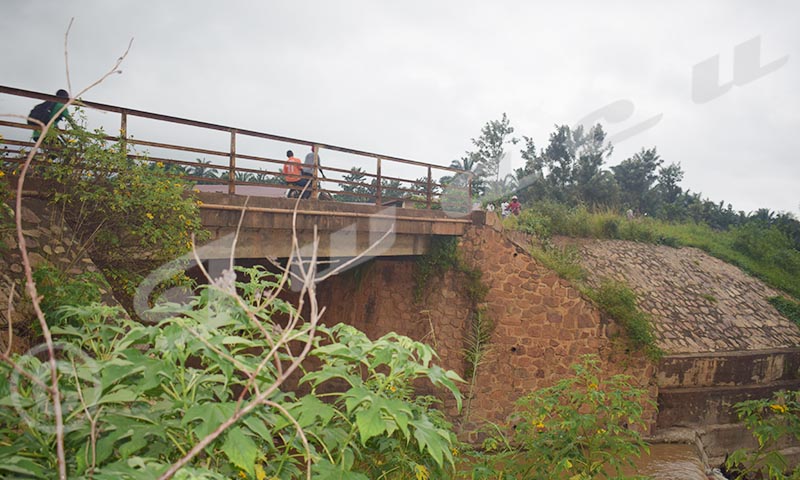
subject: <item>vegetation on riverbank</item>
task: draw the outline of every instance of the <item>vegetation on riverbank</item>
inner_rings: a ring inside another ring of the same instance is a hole
[[[548,239],[555,235],[578,237],[627,240],[667,245],[672,247],[687,246],[699,248],[720,259],[737,266],[773,287],[786,292],[795,298],[800,300],[800,252],[795,247],[792,239],[776,226],[760,226],[757,222],[720,231],[702,223],[676,223],[644,217],[631,219],[608,210],[593,213],[583,206],[570,207],[552,202],[540,202],[527,205],[520,217],[510,217],[506,222],[509,227],[531,234],[541,239]]]

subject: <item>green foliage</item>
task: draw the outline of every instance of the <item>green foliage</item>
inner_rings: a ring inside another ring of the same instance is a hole
[[[65,313],[60,307],[89,305],[101,301],[101,288],[108,287],[100,274],[95,272],[85,272],[78,274],[67,274],[50,264],[42,263],[33,272],[33,278],[36,283],[39,294],[43,297],[40,304],[50,325],[60,325]]]
[[[514,478],[559,479],[567,478],[579,480],[599,478],[628,478],[620,476],[620,467],[633,464],[633,459],[649,449],[639,433],[647,427],[642,417],[646,401],[646,391],[631,385],[629,376],[617,375],[606,378],[601,373],[597,356],[582,356],[582,363],[573,365],[574,375],[560,380],[553,386],[538,390],[518,400],[511,421],[515,427],[513,443],[495,434],[483,445],[502,453],[495,465],[504,465],[515,474]]]
[[[168,317],[155,326],[130,321],[119,309],[96,304],[88,306],[63,306],[64,324],[52,328],[59,346],[59,380],[66,427],[65,447],[70,477],[90,476],[97,479],[154,479],[201,439],[211,433],[260,392],[269,392],[262,402],[213,441],[176,478],[301,478],[309,454],[315,479],[409,478],[423,470],[438,478],[452,468],[453,434],[427,397],[413,397],[413,386],[423,380],[453,393],[459,407],[458,376],[435,365],[436,355],[429,346],[392,333],[375,341],[349,326],[319,327],[313,339],[305,322],[290,330],[279,319],[295,313],[292,306],[271,294],[279,280],[258,267],[240,270],[247,279],[236,284],[240,298],[214,287],[203,287],[188,305],[163,304],[154,311]],[[0,474],[54,479],[57,469],[48,394],[25,378],[14,375],[7,364],[0,364],[0,437]],[[311,355],[320,361],[306,363],[299,390],[288,384],[276,386],[276,380],[295,358],[289,348],[273,350],[273,346],[290,337],[294,345],[311,342]],[[49,382],[49,368],[36,356],[17,357],[18,364],[42,381]],[[310,449],[306,451],[294,420],[301,427]]]
[[[634,347],[642,349],[648,357],[656,361],[664,354],[656,345],[653,335],[649,315],[643,312],[638,308],[636,294],[627,286],[619,282],[607,281],[601,284],[599,288],[587,290],[587,295],[594,300],[602,311],[618,321],[625,331],[627,336],[632,342]]]
[[[452,269],[459,273],[464,283],[463,290],[471,305],[469,329],[465,336],[464,356],[467,367],[465,371],[469,381],[469,395],[464,417],[465,422],[470,418],[472,393],[476,385],[478,368],[489,351],[491,337],[494,331],[494,324],[485,313],[485,309],[482,305],[490,288],[483,282],[481,269],[469,266],[461,257],[458,250],[458,239],[453,237],[439,237],[433,236],[431,242],[429,252],[418,259],[414,272],[415,285],[414,298],[417,303],[423,301],[425,293],[430,290],[430,283],[446,271]]]
[[[601,211],[591,212],[582,206],[572,207],[549,201],[528,204],[519,217],[512,217],[504,222],[507,227],[530,233],[540,239],[547,239],[555,235],[626,240],[666,245],[671,247],[688,246],[699,248],[714,256],[734,265],[759,278],[769,285],[787,292],[800,300],[800,252],[794,246],[792,239],[778,227],[755,223],[727,230],[716,230],[705,224],[691,222],[687,223],[671,223],[646,217],[630,220],[612,211]]]
[[[779,391],[774,394],[772,398],[742,401],[734,406],[739,419],[753,436],[757,443],[755,450],[742,449],[736,450],[727,458],[725,466],[729,473],[734,475],[731,479],[738,480],[753,478],[766,478],[773,480],[795,479],[800,478],[800,465],[790,472],[786,460],[779,450],[779,442],[784,439],[800,440],[800,391]]]
[[[336,194],[336,200],[346,202],[370,203],[374,202],[375,189],[367,182],[367,174],[361,167],[352,167],[350,172],[344,176],[344,180],[351,183],[342,184],[342,191],[347,193]]]
[[[634,348],[643,350],[650,359],[657,360],[663,354],[656,344],[652,331],[650,316],[638,308],[635,293],[623,283],[606,281],[602,282],[598,288],[594,288],[586,283],[587,273],[580,264],[580,253],[575,246],[556,247],[547,241],[540,244],[531,246],[530,252],[533,257],[549,269],[554,271],[562,278],[569,281],[585,295],[594,301],[601,311],[615,320],[621,325]]]
[[[800,326],[800,303],[778,296],[768,298],[768,300],[782,315],[791,320]]]
[[[649,149],[643,149],[629,158],[624,160],[618,165],[611,168],[623,194],[623,206],[641,212],[652,212],[653,208],[652,187],[654,182],[658,179],[657,170],[663,162],[655,148]]]
[[[516,144],[519,140],[512,136],[514,129],[511,125],[506,113],[503,113],[501,119],[487,122],[481,130],[481,136],[472,139],[472,143],[477,149],[472,152],[467,152],[462,162],[474,161],[477,175],[485,181],[492,180],[499,180],[499,164],[505,153],[505,145],[510,144]]]
[[[439,276],[446,271],[458,267],[462,263],[459,258],[458,251],[458,239],[454,237],[432,236],[430,242],[430,247],[428,253],[419,257],[416,263],[414,271],[414,278],[415,282],[414,291],[414,299],[415,303],[420,303],[423,299],[425,294],[429,289],[434,278]]]
[[[89,132],[81,128],[73,128],[68,133],[61,147],[50,154],[50,158],[37,168],[37,172],[52,186],[54,206],[71,227],[81,248],[86,248],[92,258],[101,268],[114,270],[115,275],[109,275],[110,280],[126,294],[132,294],[134,288],[152,265],[172,260],[187,252],[193,234],[201,240],[207,237],[200,223],[198,203],[191,195],[191,184],[168,173],[163,164],[129,159],[127,143],[108,143],[102,130]]]
[[[549,269],[554,271],[561,277],[575,284],[579,284],[586,279],[586,273],[579,263],[580,257],[580,253],[575,246],[558,247],[549,242],[542,242],[541,244],[532,246],[530,252],[533,257]]]
[[[470,420],[471,410],[471,404],[473,397],[474,389],[477,383],[478,368],[483,362],[486,356],[491,349],[491,339],[495,326],[493,322],[487,317],[483,308],[478,308],[473,314],[472,320],[468,330],[465,335],[464,359],[466,363],[465,374],[468,380],[468,385],[467,404],[464,413],[463,421],[466,423]]]
[[[312,393],[300,400],[307,403],[306,415],[316,415],[320,421],[306,428],[307,434],[316,439],[328,439],[318,447],[327,452],[319,463],[344,474],[352,461],[369,478],[378,478],[382,473],[393,472],[384,478],[410,478],[421,464],[427,472],[435,472],[434,478],[441,478],[447,465],[453,466],[452,446],[455,439],[444,419],[429,410],[431,397],[413,397],[413,380],[426,377],[434,386],[450,389],[461,409],[461,396],[454,383],[462,381],[454,372],[444,370],[432,364],[436,354],[426,345],[392,333],[372,342],[365,334],[350,326],[340,324],[322,332],[328,337],[312,354],[320,359],[322,368],[306,374],[300,382],[311,384]],[[325,386],[336,382],[345,386],[330,393]],[[321,403],[317,397],[328,397],[328,404]]]

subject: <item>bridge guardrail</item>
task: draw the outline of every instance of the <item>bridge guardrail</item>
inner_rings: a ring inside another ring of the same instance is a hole
[[[286,185],[282,168],[287,162],[281,159],[237,151],[237,145],[244,139],[256,139],[274,142],[275,152],[282,151],[276,144],[308,146],[314,154],[314,164],[310,181],[312,198],[318,198],[320,194],[327,194],[335,200],[382,205],[393,202],[412,201],[417,207],[431,209],[441,205],[442,191],[462,191],[461,196],[468,200],[471,187],[471,173],[460,169],[317,142],[233,127],[88,101],[80,100],[79,104],[82,108],[119,115],[119,136],[105,136],[108,141],[122,141],[131,146],[156,149],[155,153],[142,154],[133,149],[129,150],[129,157],[172,166],[176,174],[199,183],[226,186],[228,194],[236,194],[239,186],[275,186],[282,192],[287,189],[300,190],[300,186]],[[153,138],[133,137],[129,131],[129,124],[133,118],[167,123],[174,126],[190,127],[199,137],[211,131],[228,133],[230,139],[228,149],[212,148],[196,144],[182,145],[175,141],[159,141]],[[35,128],[24,123],[0,120],[0,127],[4,127],[12,135],[2,135],[0,142],[5,150],[12,153],[35,146],[27,133]],[[0,85],[0,93],[26,99],[60,101],[56,96]],[[332,152],[346,154],[355,164],[350,169],[320,164],[319,158]],[[217,162],[181,158],[187,154],[216,158]],[[423,173],[422,177],[407,177],[405,172],[412,168]],[[460,181],[443,182],[447,175]],[[437,182],[435,174],[442,175]],[[26,111],[16,113],[24,115]]]

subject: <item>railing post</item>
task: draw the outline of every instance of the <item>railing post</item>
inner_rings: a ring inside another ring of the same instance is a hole
[[[432,170],[429,164],[427,171],[427,187],[426,191],[427,195],[427,209],[431,209],[432,203]]]
[[[121,114],[121,122],[120,126],[119,139],[122,149],[127,156],[127,114],[123,111]]]
[[[311,187],[311,199],[319,199],[319,180],[318,180],[320,172],[319,163],[319,150],[318,145],[314,144],[313,143],[312,148],[313,158],[314,160],[312,172]]]
[[[235,170],[236,166],[236,131],[232,129],[231,132],[230,155],[229,166],[229,171],[228,194],[235,194],[236,186]]]
[[[376,186],[376,205],[382,205],[382,193],[381,170],[381,158],[377,156],[377,166],[376,173],[377,171]]]

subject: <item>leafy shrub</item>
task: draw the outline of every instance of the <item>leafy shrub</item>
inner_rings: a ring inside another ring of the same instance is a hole
[[[627,336],[632,342],[635,347],[644,349],[645,353],[651,358],[657,360],[663,353],[656,345],[653,335],[649,315],[638,309],[636,294],[628,287],[622,283],[611,281],[607,281],[602,283],[598,289],[589,290],[587,294],[596,302],[601,310],[619,322],[625,331]]]
[[[59,345],[59,382],[65,421],[65,447],[70,477],[88,476],[99,480],[156,478],[193,446],[230,419],[238,419],[203,448],[175,478],[302,478],[307,459],[313,464],[314,479],[411,478],[422,471],[436,479],[452,468],[454,437],[427,397],[414,398],[412,385],[424,379],[453,393],[459,407],[458,376],[435,365],[435,352],[426,345],[392,333],[374,342],[352,327],[340,325],[311,330],[306,322],[286,324],[285,316],[298,316],[293,307],[275,295],[279,281],[259,267],[241,270],[247,280],[235,284],[238,296],[222,282],[203,288],[187,305],[163,304],[155,310],[169,316],[156,326],[132,322],[118,309],[100,305],[64,307],[65,325],[52,328]],[[0,366],[0,437],[4,439],[0,455],[0,475],[52,478],[58,475],[49,395],[25,377],[13,374],[4,362]],[[308,343],[317,362],[305,362],[299,390],[276,381],[298,358],[295,346]],[[49,367],[34,354],[15,359],[33,377],[49,383]]]
[[[606,218],[602,223],[602,234],[603,238],[608,238],[612,239],[619,238],[619,234],[620,226],[618,220],[614,218]]]
[[[79,127],[70,130],[58,148],[49,152],[47,158],[38,158],[37,172],[47,181],[53,192],[54,211],[60,212],[71,227],[79,244],[105,272],[119,294],[132,295],[136,286],[153,265],[159,265],[178,257],[190,250],[192,234],[200,240],[208,237],[200,222],[198,203],[191,194],[191,184],[168,173],[163,164],[144,160],[132,160],[128,158],[128,144],[124,142],[110,143],[101,129],[91,132]]]
[[[574,375],[560,380],[554,385],[534,392],[518,400],[511,421],[515,425],[513,443],[494,435],[484,445],[504,453],[495,465],[503,465],[517,475],[512,478],[561,479],[590,479],[606,476],[609,468],[617,474],[612,478],[620,478],[620,467],[633,464],[633,458],[648,450],[639,431],[647,428],[642,418],[646,397],[646,391],[631,385],[629,376],[617,375],[605,379],[601,374],[597,356],[582,356],[582,363],[573,365]]]
[[[69,275],[49,264],[43,263],[33,271],[33,277],[39,292],[42,296],[41,307],[51,325],[61,325],[64,314],[62,307],[67,306],[80,306],[100,302],[101,298],[101,286],[106,286],[102,276],[95,272],[87,272]]]
[[[779,391],[774,394],[772,398],[743,401],[734,405],[738,418],[750,432],[757,442],[756,450],[739,449],[730,454],[726,460],[725,467],[731,479],[738,480],[753,478],[766,478],[773,480],[795,479],[800,478],[800,465],[791,472],[785,459],[778,449],[779,442],[786,437],[800,441],[800,391]]]
[[[781,232],[775,228],[764,228],[754,224],[749,224],[742,227],[732,230],[733,237],[733,241],[732,245],[735,250],[755,259],[767,259],[773,256],[780,251],[791,248],[791,243],[787,237]]]

